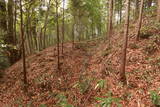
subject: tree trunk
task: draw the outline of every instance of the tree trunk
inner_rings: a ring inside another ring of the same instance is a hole
[[[157,19],[159,23],[160,21],[160,0],[158,0],[158,4],[157,8],[158,6],[157,13]]]
[[[0,30],[3,30],[5,33],[7,30],[7,26],[6,13],[6,5],[5,0],[0,0]],[[4,37],[5,37],[5,36],[4,35]]]
[[[65,0],[63,0],[63,19],[62,32],[62,55],[63,53],[63,49],[64,45],[63,47],[64,39],[64,33],[65,33],[64,29],[65,31],[64,27],[65,21],[64,12]]]
[[[152,0],[148,0],[147,2],[147,6],[149,9],[152,5]]]
[[[138,19],[139,7],[139,0],[136,0],[135,5],[135,19]]]
[[[22,47],[22,54],[23,68],[23,77],[24,87],[24,91],[27,92],[27,78],[26,65],[25,51],[24,40],[24,33],[23,29],[24,31],[23,26],[23,15],[22,4],[22,0],[20,0],[20,23],[21,33]]]
[[[125,29],[124,34],[125,32],[124,37],[124,42],[123,49],[122,54],[123,52],[122,57],[122,61],[120,71],[121,69],[120,75],[120,79],[124,84],[128,84],[127,83],[125,72],[126,60],[127,49],[128,41],[129,25],[129,19],[130,5],[130,0],[126,0],[126,12],[125,25]]]
[[[48,17],[50,8],[50,4],[51,0],[49,0],[49,3],[47,7],[47,12],[45,18],[44,26],[43,39],[43,49],[47,48],[46,47],[46,33],[48,21]]]
[[[74,48],[75,35],[75,32],[74,34],[75,31],[74,32],[75,29],[75,15],[74,17],[72,27],[72,48]]]
[[[122,0],[119,0],[120,5],[119,3],[120,7],[120,11],[119,9],[120,13],[119,12],[120,15],[120,25],[122,21],[122,6],[123,8],[122,4]]]
[[[31,8],[27,8],[27,17],[25,18],[27,18],[26,22],[27,20],[26,25],[26,31],[28,40],[28,44],[30,55],[33,51],[33,48],[31,35],[29,34],[31,34],[29,30],[31,29],[29,29],[30,27],[30,20],[29,13],[30,15],[29,9]]]
[[[11,65],[15,63],[17,61],[16,56],[17,58],[17,51],[16,53],[17,49],[16,51],[13,47],[16,45],[14,40],[17,38],[14,38],[14,34],[13,30],[14,32],[13,21],[14,17],[13,16],[13,7],[14,5],[13,0],[8,0],[8,33],[5,37],[5,43],[7,44],[8,50],[10,54],[10,56],[8,56],[8,57],[10,61]]]
[[[144,0],[141,0],[141,4],[140,9],[139,17],[137,29],[136,39],[138,42],[139,39],[141,27],[142,23],[142,19],[143,9]]]
[[[109,3],[109,17],[108,30],[108,34],[109,46],[110,48],[111,43],[110,42],[112,41],[110,41],[112,33],[112,25],[113,11],[113,0],[110,0]]]
[[[16,28],[17,16],[17,1],[15,0],[14,5],[14,40],[15,38],[14,42],[16,42],[13,44],[17,44],[17,38],[16,40],[17,37],[16,32]]]
[[[59,36],[59,21],[58,8],[58,0],[56,0],[56,14],[57,18],[56,16],[57,29],[57,59],[58,57],[57,62],[58,60],[57,65],[59,71],[60,69],[60,54],[59,41],[60,41]]]

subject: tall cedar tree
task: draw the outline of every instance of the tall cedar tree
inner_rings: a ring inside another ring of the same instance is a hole
[[[22,4],[22,0],[20,0],[20,23],[21,21],[20,26],[21,30],[20,28],[21,32],[21,36],[22,44],[22,54],[23,68],[23,78],[24,86],[24,90],[27,91],[27,77],[26,64],[25,52],[24,39],[24,35],[23,22],[23,15]]]
[[[108,29],[108,35],[107,35],[109,40],[109,48],[111,44],[110,43],[112,41],[110,41],[112,33],[112,26],[113,12],[113,0],[110,0],[109,3],[109,16]]]
[[[57,66],[59,71],[60,69],[60,53],[59,40],[60,42],[59,33],[59,21],[58,8],[58,0],[55,0],[56,4],[56,16],[57,30]]]
[[[63,55],[63,51],[64,45],[63,47],[64,43],[63,45],[64,40],[64,36],[65,30],[64,32],[65,28],[64,30],[65,19],[64,14],[65,14],[64,9],[65,11],[64,7],[65,9],[65,0],[63,0],[63,19],[62,32],[62,53]]]
[[[140,32],[142,24],[142,20],[143,8],[144,0],[141,0],[141,4],[140,9],[139,17],[137,29],[136,40],[138,41],[139,40]]]
[[[18,57],[17,52],[13,47],[15,46],[15,39],[17,38],[14,38],[14,29],[13,24],[14,20],[12,19],[14,19],[13,14],[13,7],[14,5],[13,0],[8,0],[8,33],[5,37],[5,44],[7,44],[8,48],[8,52],[10,53],[8,57],[11,64],[11,65],[15,63],[17,60],[17,55]]]
[[[128,84],[127,83],[125,72],[126,60],[127,49],[128,41],[129,25],[129,18],[130,14],[129,16],[130,8],[130,0],[126,0],[126,13],[125,24],[124,39],[123,51],[121,52],[123,53],[122,56],[122,61],[120,70],[121,70],[120,75],[120,79],[124,84]]]
[[[0,20],[0,29],[4,31],[5,33],[7,31],[7,27],[6,14],[6,5],[5,0],[0,0],[0,17],[1,15]]]
[[[160,21],[160,0],[158,0],[158,4],[157,8],[158,6],[157,13],[157,19],[159,23]]]
[[[49,3],[47,7],[47,10],[45,18],[44,26],[43,39],[43,49],[46,48],[46,31],[47,29],[48,19],[50,8],[51,0],[49,0]]]
[[[135,19],[137,20],[138,19],[139,7],[139,0],[136,0],[135,3]]]

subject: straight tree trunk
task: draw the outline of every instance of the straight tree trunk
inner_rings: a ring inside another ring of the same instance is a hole
[[[30,27],[30,20],[29,13],[30,15],[29,9],[31,8],[27,8],[27,17],[26,30],[28,41],[29,50],[30,54],[33,52],[32,39],[30,34],[31,34],[29,30],[31,29],[29,29]]]
[[[5,43],[7,44],[9,53],[10,53],[10,57],[9,55],[8,57],[10,61],[11,65],[15,63],[17,60],[16,61],[17,54],[17,50],[13,49],[13,46],[15,46],[15,41],[13,41],[17,38],[14,38],[14,31],[13,33],[14,29],[14,25],[13,27],[14,23],[13,8],[14,4],[13,0],[8,0],[8,33],[5,38]]]
[[[16,37],[17,39],[16,28],[17,16],[17,1],[15,0],[14,5],[14,35],[15,41],[14,39],[15,44],[17,44],[17,40]]]
[[[46,33],[48,21],[48,17],[49,13],[51,0],[49,0],[49,3],[47,7],[47,10],[45,18],[44,26],[43,39],[43,49],[47,48],[46,47]]]
[[[152,5],[152,0],[148,0],[147,2],[147,6],[149,9]]]
[[[60,41],[59,34],[59,21],[58,8],[58,0],[56,0],[56,14],[57,18],[56,16],[57,29],[57,59],[58,57],[57,62],[58,60],[57,65],[59,71],[60,69],[60,54],[59,41]]]
[[[160,0],[158,0],[158,4],[157,8],[158,6],[157,13],[157,19],[159,23],[160,21]]]
[[[75,35],[75,32],[74,34],[75,31],[74,32],[75,29],[75,15],[74,17],[72,27],[72,48],[74,48]]]
[[[14,43],[14,39],[13,28],[13,0],[8,0],[8,37],[6,38],[8,43],[9,44],[13,44]]]
[[[25,48],[24,43],[25,45],[24,40],[24,33],[23,29],[24,31],[23,26],[23,15],[22,4],[22,0],[20,0],[20,23],[21,33],[22,47],[22,54],[23,68],[23,77],[24,87],[24,91],[27,92],[27,77],[26,64],[25,50]]]
[[[108,30],[108,34],[109,46],[110,48],[111,42],[110,44],[111,40],[112,30],[112,25],[113,11],[113,0],[109,0],[109,17]]]
[[[119,12],[120,16],[120,25],[122,21],[122,6],[123,8],[122,4],[122,0],[119,0],[120,5],[119,3],[120,7],[120,14]]]
[[[123,49],[122,54],[123,52],[122,57],[122,61],[120,70],[121,70],[120,75],[120,79],[124,84],[128,84],[127,83],[125,72],[126,60],[127,49],[128,41],[129,25],[129,19],[130,5],[130,0],[126,0],[126,13],[125,24],[124,39]]]
[[[65,4],[65,0],[63,0],[63,19],[62,32],[62,53],[63,55],[63,51],[64,45],[63,47],[64,39],[64,35],[65,31],[64,27],[65,23],[65,19],[64,14],[65,16],[64,12],[65,8],[64,10],[65,6],[64,8]]]
[[[4,30],[2,31],[7,32],[7,26],[6,13],[6,4],[5,0],[0,0],[0,30]],[[4,37],[5,37],[5,36],[4,35]]]
[[[139,17],[137,29],[136,39],[138,42],[140,34],[140,33],[142,22],[142,18],[143,10],[144,0],[141,0],[141,4],[140,9]]]
[[[136,0],[135,3],[135,19],[138,19],[139,7],[139,0]]]

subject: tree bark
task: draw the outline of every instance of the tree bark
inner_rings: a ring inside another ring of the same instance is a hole
[[[147,2],[147,6],[149,9],[152,5],[152,0],[148,0]]]
[[[44,26],[43,39],[43,49],[47,48],[46,47],[46,32],[47,28],[48,20],[49,13],[51,0],[49,0],[49,3],[47,7],[47,10],[45,18]]]
[[[17,16],[17,0],[15,0],[14,5],[14,40],[15,38],[14,42],[16,42],[13,44],[17,44],[17,40],[16,37],[17,39],[16,28]]]
[[[120,16],[120,25],[122,21],[122,6],[123,8],[122,0],[119,0],[120,5],[119,3],[120,7],[120,14],[119,12]]]
[[[5,44],[7,44],[7,47],[10,54],[8,57],[10,61],[10,63],[11,65],[15,63],[17,60],[16,56],[17,57],[18,56],[17,53],[18,53],[16,49],[14,49],[14,46],[16,45],[15,42],[16,37],[15,39],[14,37],[14,25],[13,27],[14,23],[13,8],[14,4],[13,0],[8,0],[8,6],[7,4],[8,8],[8,32],[6,33],[8,33],[5,37],[4,42],[5,40]]]
[[[22,4],[22,0],[20,0],[20,27],[21,29],[20,28],[21,32],[22,48],[22,54],[23,68],[23,77],[24,87],[24,91],[27,92],[27,77],[26,64],[25,50],[24,41],[24,33],[23,29],[24,31],[23,26],[23,15]]]
[[[5,33],[7,30],[7,26],[6,13],[6,5],[5,0],[0,0],[0,17],[1,15],[0,20],[0,30],[3,30]]]
[[[158,0],[158,4],[157,15],[157,19],[159,23],[160,21],[160,0]]]
[[[124,40],[123,49],[122,54],[123,52],[122,57],[122,61],[120,71],[121,69],[120,75],[120,79],[126,86],[127,82],[125,73],[126,59],[127,50],[128,40],[129,26],[129,18],[130,14],[129,16],[130,8],[130,0],[126,0],[126,12],[125,25],[125,29],[124,34],[125,32],[124,36]]]
[[[56,17],[57,31],[57,59],[58,57],[57,62],[58,60],[57,65],[59,71],[60,69],[60,54],[59,41],[60,41],[59,34],[59,21],[58,8],[58,0],[56,0],[56,16],[58,17]]]
[[[74,48],[75,35],[75,15],[73,19],[72,30],[72,48]]]
[[[144,0],[141,0],[141,4],[140,9],[139,17],[137,29],[136,39],[138,42],[140,34],[140,33],[142,22],[142,18],[143,10]]]
[[[108,30],[108,34],[109,46],[110,48],[111,43],[110,42],[112,41],[110,41],[112,33],[112,25],[113,11],[113,0],[110,0],[109,3],[109,17]]]
[[[64,39],[64,35],[65,31],[64,27],[65,23],[65,15],[64,17],[65,13],[64,12],[65,8],[64,10],[65,6],[64,8],[65,4],[65,0],[63,0],[63,19],[62,32],[62,53],[63,55],[63,51],[64,45],[63,47]]]
[[[135,3],[135,19],[138,19],[139,7],[139,0],[136,0]]]

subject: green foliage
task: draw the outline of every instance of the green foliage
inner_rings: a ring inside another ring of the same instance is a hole
[[[119,107],[123,107],[122,106],[119,102],[120,102],[120,99],[118,98],[112,97],[112,93],[110,91],[106,96],[108,97],[106,98],[102,98],[98,97],[94,98],[100,103],[96,105],[99,107],[110,107],[113,105],[111,104],[115,104]]]
[[[149,8],[145,8],[144,12],[147,13],[144,15],[151,17],[156,15],[156,11],[155,13],[157,7],[156,6],[152,6]]]
[[[81,75],[78,82],[72,87],[77,88],[78,88],[81,93],[84,94],[85,93],[90,89],[91,83],[92,78],[87,78],[84,74],[82,75]]]
[[[104,79],[98,81],[96,87],[95,85],[95,89],[104,89],[105,87],[106,80],[102,80]]]
[[[158,91],[151,91],[150,94],[151,99],[153,104],[156,106],[160,106],[160,95],[156,92]]]
[[[57,105],[61,107],[74,107],[74,106],[68,103],[67,100],[66,96],[62,94],[59,94],[56,96],[58,99]]]
[[[40,106],[38,107],[48,107],[44,104],[40,104]]]

